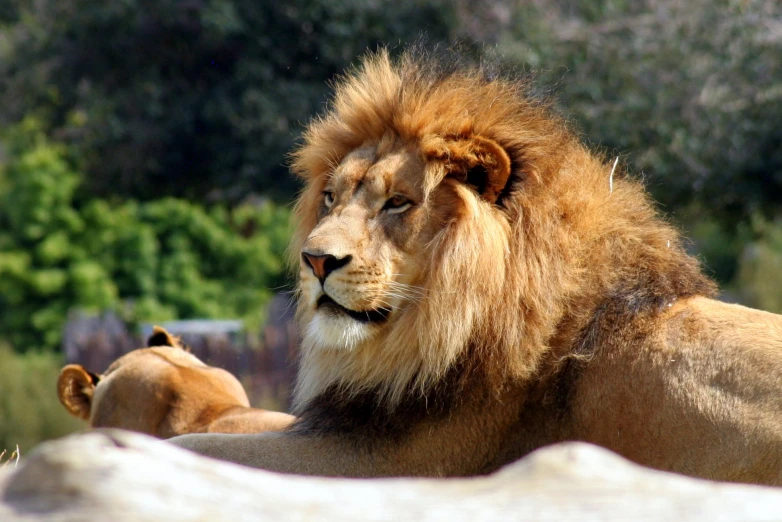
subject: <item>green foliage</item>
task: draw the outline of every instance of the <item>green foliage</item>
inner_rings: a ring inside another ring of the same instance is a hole
[[[453,16],[447,0],[292,0],[284,2],[259,2],[255,0],[206,0],[199,2],[125,0],[121,2],[42,0],[19,7],[23,15],[3,33],[8,45],[0,47],[0,125],[15,122],[33,111],[48,120],[47,133],[77,147],[84,161],[86,188],[94,194],[153,199],[165,196],[238,200],[249,191],[288,197],[296,190],[295,180],[285,171],[286,155],[300,131],[301,124],[320,108],[327,90],[326,83],[362,53],[383,43],[394,45],[414,39],[425,31],[434,41],[448,38]]]
[[[256,325],[262,318],[261,309],[271,295],[271,289],[284,284],[283,251],[289,236],[287,210],[268,203],[231,209],[216,206],[209,210],[185,201],[169,198],[139,203],[132,201],[119,203],[95,198],[78,203],[79,175],[70,168],[64,147],[49,142],[31,118],[2,135],[7,161],[0,166],[0,336],[22,350],[37,347],[57,347],[69,308],[74,307],[94,313],[113,308],[130,322],[187,318],[243,318]]]
[[[754,236],[749,228],[745,226],[729,227],[723,222],[714,219],[705,214],[693,222],[686,229],[685,235],[693,241],[695,253],[701,257],[705,264],[704,269],[720,283],[727,284],[733,281],[736,276],[738,268],[738,260],[746,242],[751,240]]]
[[[64,363],[58,354],[31,351],[25,354],[14,353],[7,345],[0,344],[0,452],[6,448],[9,454],[18,444],[23,457],[38,443],[44,440],[60,437],[84,428],[86,424],[68,414],[57,398],[56,384],[59,371]]]
[[[782,313],[782,247],[782,221],[768,221],[756,217],[753,224],[758,235],[758,239],[746,245],[740,258],[737,285],[742,301],[748,305],[772,312]]]

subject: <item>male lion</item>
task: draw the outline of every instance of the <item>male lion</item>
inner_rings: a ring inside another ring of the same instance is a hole
[[[486,68],[409,51],[396,61],[379,51],[339,83],[327,113],[309,125],[292,167],[307,183],[297,205],[298,230],[293,247],[300,256],[299,317],[303,330],[302,358],[295,399],[296,424],[287,432],[246,436],[194,435],[174,439],[174,443],[211,456],[281,472],[345,476],[455,476],[487,473],[546,444],[574,439],[599,444],[647,466],[713,479],[782,484],[782,317],[712,300],[717,289],[685,251],[677,232],[658,216],[639,182],[613,175],[611,165],[589,151],[545,105],[527,95],[524,84],[490,73]]]
[[[255,433],[272,430],[282,430],[291,424],[293,417],[287,414],[251,408],[244,389],[234,376],[222,369],[208,366],[181,347],[178,340],[162,328],[156,326],[147,343],[149,348],[135,350],[114,361],[103,375],[95,375],[79,365],[71,364],[63,368],[58,379],[58,395],[65,408],[73,415],[88,421],[92,428],[105,427],[122,428],[164,438],[190,433],[209,432],[234,433]]]

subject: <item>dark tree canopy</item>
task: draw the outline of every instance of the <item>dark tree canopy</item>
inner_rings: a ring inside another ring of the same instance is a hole
[[[148,199],[164,195],[235,200],[252,191],[287,197],[295,191],[295,180],[287,174],[286,157],[304,122],[320,109],[330,80],[369,48],[413,40],[425,33],[433,40],[446,40],[453,22],[439,0],[294,0],[283,2],[260,2],[253,0],[130,0],[121,2],[40,0],[5,31],[10,44],[0,56],[0,124],[17,121],[32,111],[48,121],[50,136],[74,145],[88,175],[85,187],[95,195],[117,194]],[[0,17],[7,10],[12,19],[11,5],[0,4]]]

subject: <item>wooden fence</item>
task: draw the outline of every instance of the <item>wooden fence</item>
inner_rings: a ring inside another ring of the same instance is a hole
[[[267,321],[259,335],[247,335],[240,322],[203,320],[160,323],[172,333],[181,337],[195,355],[207,364],[223,368],[231,372],[242,382],[254,407],[288,410],[295,373],[298,335],[293,319],[294,307],[289,297],[281,294],[273,298],[267,309]],[[65,328],[63,346],[66,362],[80,364],[94,372],[103,372],[111,362],[128,352],[143,346],[152,325],[144,325],[139,332],[130,329],[116,314],[108,312],[98,316],[90,316],[77,312],[72,312]]]

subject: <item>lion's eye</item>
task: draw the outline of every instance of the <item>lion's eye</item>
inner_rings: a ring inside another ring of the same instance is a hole
[[[385,205],[383,206],[383,210],[385,210],[391,214],[396,214],[404,212],[412,206],[412,202],[403,196],[399,195],[395,195],[386,201]]]
[[[333,205],[334,201],[334,197],[333,193],[328,191],[324,191],[323,193],[324,199],[324,203],[327,208],[329,208]]]

